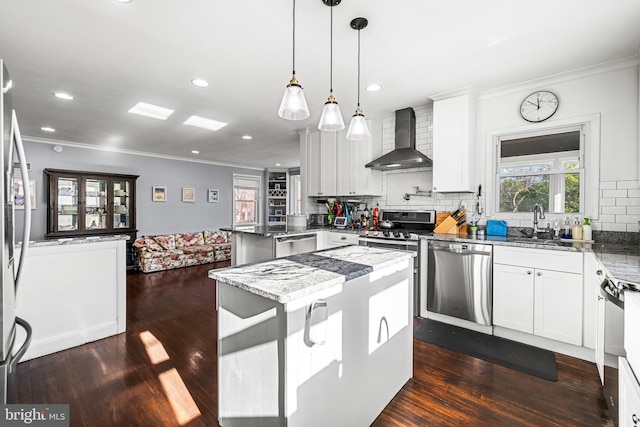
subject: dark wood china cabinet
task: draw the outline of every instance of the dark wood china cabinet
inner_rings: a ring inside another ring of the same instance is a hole
[[[132,244],[136,237],[136,183],[137,175],[111,174],[107,173],[50,169],[44,169],[48,182],[47,201],[48,205],[47,226],[47,238],[79,237],[124,234],[130,235],[127,244],[127,268],[136,265],[132,249]]]

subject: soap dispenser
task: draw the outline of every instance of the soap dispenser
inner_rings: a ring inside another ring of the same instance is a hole
[[[571,234],[571,228],[569,220],[569,216],[568,218],[567,216],[564,222],[564,226],[563,229],[562,238],[567,239],[571,239],[572,235]]]
[[[582,240],[583,238],[583,230],[578,217],[575,217],[574,224],[572,230],[572,239],[575,240]]]
[[[589,218],[585,217],[584,219],[583,232],[583,239],[586,240],[592,240],[592,228],[590,224]]]

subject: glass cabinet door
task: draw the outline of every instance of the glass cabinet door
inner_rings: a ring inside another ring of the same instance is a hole
[[[57,182],[57,195],[58,201],[57,208],[57,225],[58,231],[67,231],[78,230],[78,180],[75,178],[66,178],[60,177]]]
[[[130,183],[128,180],[115,180],[113,183],[113,228],[130,228],[130,202],[131,204]]]
[[[89,178],[85,180],[85,229],[88,230],[103,229],[107,228],[107,181],[100,179],[93,179]]]

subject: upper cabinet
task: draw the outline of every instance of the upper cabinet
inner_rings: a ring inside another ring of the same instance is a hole
[[[307,190],[309,196],[334,196],[336,193],[336,149],[338,136],[338,132],[326,132],[317,131],[307,134],[307,155],[306,159],[307,171]]]
[[[340,133],[340,140],[337,146],[337,196],[372,195],[381,195],[382,185],[382,171],[365,168],[365,165],[382,154],[382,131],[380,122],[367,120],[371,138],[364,140],[346,140],[346,130]]]
[[[109,234],[127,234],[136,232],[135,187],[137,176],[127,175],[45,169],[45,173],[48,178],[48,196],[47,237],[79,236]]]
[[[355,141],[346,139],[346,129],[340,132],[328,132],[314,131],[304,134],[302,142],[305,146],[306,155],[304,159],[305,165],[301,168],[307,183],[307,195],[313,197],[380,195],[382,190],[381,171],[365,168],[365,164],[382,154],[382,131],[380,123],[373,120],[368,120],[371,138],[367,140]]]
[[[474,138],[475,130],[475,100],[470,93],[447,98],[433,97],[433,191],[438,192],[474,192],[475,185],[472,181],[471,144],[470,138]]]

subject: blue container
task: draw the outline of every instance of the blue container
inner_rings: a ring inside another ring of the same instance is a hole
[[[507,236],[507,222],[499,220],[487,220],[486,235],[503,236]]]

